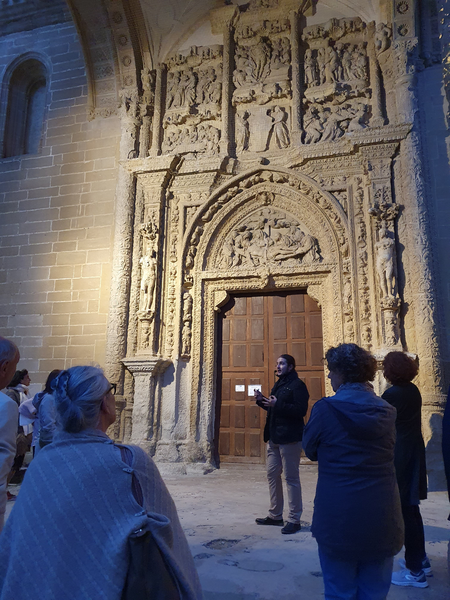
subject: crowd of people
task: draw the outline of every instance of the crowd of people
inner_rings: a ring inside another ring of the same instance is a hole
[[[50,372],[43,391],[29,398],[30,376],[26,370],[15,370],[21,355],[14,343],[0,336],[0,389],[7,388],[0,396],[0,530],[0,600],[79,598],[196,600],[203,597],[196,569],[171,496],[151,458],[139,447],[115,443],[106,433],[116,418],[115,387],[98,367],[82,366]],[[281,526],[281,534],[292,535],[301,530],[302,498],[299,470],[302,447],[309,460],[318,461],[318,478],[311,532],[317,541],[326,599],[384,600],[391,585],[425,588],[432,571],[425,549],[424,529],[419,504],[427,495],[425,449],[421,428],[421,394],[412,381],[418,373],[417,363],[404,352],[389,352],[383,362],[383,374],[389,385],[382,397],[376,396],[373,385],[378,363],[370,353],[355,344],[342,344],[326,351],[325,359],[334,395],[317,400],[305,425],[309,393],[296,371],[295,359],[286,353],[277,358],[277,380],[268,397],[255,390],[255,403],[267,412],[264,439],[267,444],[267,472],[270,502],[267,516],[255,519],[258,525]],[[35,450],[17,497],[7,498],[7,484],[20,469],[28,449]],[[288,518],[283,520],[283,471],[288,493]],[[394,572],[393,560],[404,544],[405,555]],[[16,502],[3,528],[7,499]]]

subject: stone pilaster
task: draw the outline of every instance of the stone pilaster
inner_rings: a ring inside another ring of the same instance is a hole
[[[155,400],[156,379],[172,362],[158,357],[138,358],[131,358],[123,360],[123,364],[133,375],[135,383],[134,388],[134,400],[132,410],[132,429],[129,441],[134,444],[138,445],[151,455],[154,455],[156,444],[156,432],[158,424],[158,413]]]

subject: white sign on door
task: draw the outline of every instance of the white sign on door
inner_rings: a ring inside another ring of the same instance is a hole
[[[262,385],[258,384],[256,385],[248,385],[248,396],[254,396],[254,393],[256,390],[261,391],[262,389]]]
[[[235,385],[235,392],[245,392],[245,385]]]

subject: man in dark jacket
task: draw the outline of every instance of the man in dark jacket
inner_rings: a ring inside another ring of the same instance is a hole
[[[301,530],[300,519],[302,512],[302,500],[299,470],[302,436],[304,425],[303,419],[307,412],[309,395],[306,385],[299,379],[295,369],[295,359],[286,353],[277,358],[277,374],[279,378],[272,389],[269,398],[264,397],[260,391],[254,391],[257,404],[267,412],[266,423],[264,431],[264,441],[268,443],[267,450],[267,475],[269,484],[270,500],[270,507],[268,516],[264,518],[259,518],[255,521],[261,525],[270,525],[283,526],[283,493],[281,475],[284,470],[288,494],[289,511],[287,522],[281,530],[282,534],[291,534]]]

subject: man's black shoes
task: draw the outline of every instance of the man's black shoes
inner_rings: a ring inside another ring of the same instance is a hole
[[[283,519],[273,519],[269,517],[264,517],[266,518],[258,518],[255,520],[257,524],[262,525],[266,525],[281,526],[285,525]]]
[[[301,526],[300,523],[297,523],[287,522],[285,526],[282,528],[281,533],[284,534],[292,534],[296,533],[301,530]]]

